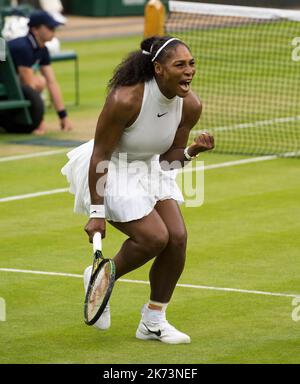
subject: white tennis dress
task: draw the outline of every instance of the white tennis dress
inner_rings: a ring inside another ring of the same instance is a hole
[[[109,163],[104,200],[106,219],[117,222],[126,222],[142,218],[150,213],[158,200],[173,199],[180,203],[184,201],[182,194],[176,183],[176,171],[162,171],[159,162],[159,155],[165,153],[172,145],[182,114],[183,99],[176,96],[171,99],[166,98],[160,91],[155,79],[145,83],[142,105],[138,118],[131,126],[125,129]],[[88,182],[88,171],[94,143],[94,139],[70,151],[67,155],[70,161],[62,168],[62,174],[66,176],[70,186],[70,192],[75,195],[74,212],[79,213],[89,214],[89,208],[91,203]]]

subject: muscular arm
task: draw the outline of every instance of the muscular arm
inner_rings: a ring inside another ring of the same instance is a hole
[[[169,150],[160,156],[160,162],[167,162],[180,161],[183,167],[185,159],[183,152],[187,144],[190,132],[191,129],[195,126],[199,119],[202,111],[202,106],[201,102],[196,95],[190,92],[188,96],[184,99],[183,104],[183,112],[181,121],[176,133],[173,143]],[[192,153],[189,155],[193,155]]]
[[[108,95],[106,102],[98,120],[95,136],[94,147],[90,163],[89,172],[89,186],[92,204],[103,204],[103,200],[105,183],[108,163],[114,150],[115,149],[126,126],[131,117],[131,107],[116,94]],[[101,183],[97,182],[101,179]]]
[[[125,128],[133,123],[138,115],[141,106],[142,94],[140,89],[141,85],[130,87],[123,87],[113,92],[108,96],[102,111],[99,117],[96,129],[93,152],[91,157],[89,169],[89,186],[91,201],[91,205],[103,205],[104,201],[105,183],[107,178],[108,164]],[[90,219],[85,229],[88,234],[91,242],[93,234],[99,230],[104,238],[105,234],[105,223],[103,219]]]

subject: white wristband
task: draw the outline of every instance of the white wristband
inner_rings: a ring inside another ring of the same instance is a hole
[[[105,218],[105,206],[103,205],[90,205],[90,218]]]
[[[199,156],[199,154],[198,154],[194,156],[190,156],[188,152],[189,147],[186,147],[184,150],[184,155],[187,160],[190,161],[195,158]]]

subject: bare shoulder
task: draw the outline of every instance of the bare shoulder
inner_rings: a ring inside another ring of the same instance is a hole
[[[144,83],[140,83],[130,86],[124,86],[111,90],[106,99],[106,101],[103,109],[103,113],[120,118],[122,121],[126,121],[126,126],[130,126],[135,121],[139,114],[141,109],[143,99],[144,89]]]
[[[107,97],[98,119],[95,138],[98,144],[101,140],[104,143],[114,142],[118,140],[126,127],[132,125],[140,111],[139,100],[143,98],[143,84],[139,84],[131,87],[120,87],[110,91]]]
[[[144,84],[140,83],[132,86],[122,86],[116,89],[112,90],[108,96],[108,102],[112,103],[119,108],[132,111],[136,109],[139,104],[141,105],[143,96]]]
[[[191,113],[197,115],[197,114],[200,116],[202,109],[202,103],[199,97],[192,91],[190,91],[186,97],[184,99],[183,104],[183,108],[184,112],[188,112],[189,114]]]
[[[202,111],[202,105],[201,101],[197,95],[194,92],[190,91],[188,95],[184,98],[183,105],[182,118],[181,122],[180,127],[184,127],[190,130],[198,121],[201,115]]]

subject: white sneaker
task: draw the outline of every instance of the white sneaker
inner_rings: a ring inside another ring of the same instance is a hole
[[[189,336],[177,330],[176,328],[169,324],[165,317],[165,312],[155,311],[151,311],[154,316],[149,316],[150,309],[143,308],[142,313],[142,318],[137,329],[136,334],[136,338],[144,340],[158,340],[165,343],[172,344],[190,343],[191,341]],[[149,317],[152,317],[150,321]]]
[[[110,307],[109,301],[108,303],[99,319],[96,322],[93,326],[101,330],[105,330],[109,328],[111,324]],[[84,285],[85,293],[86,293],[92,271],[92,265],[86,268],[84,272]]]

